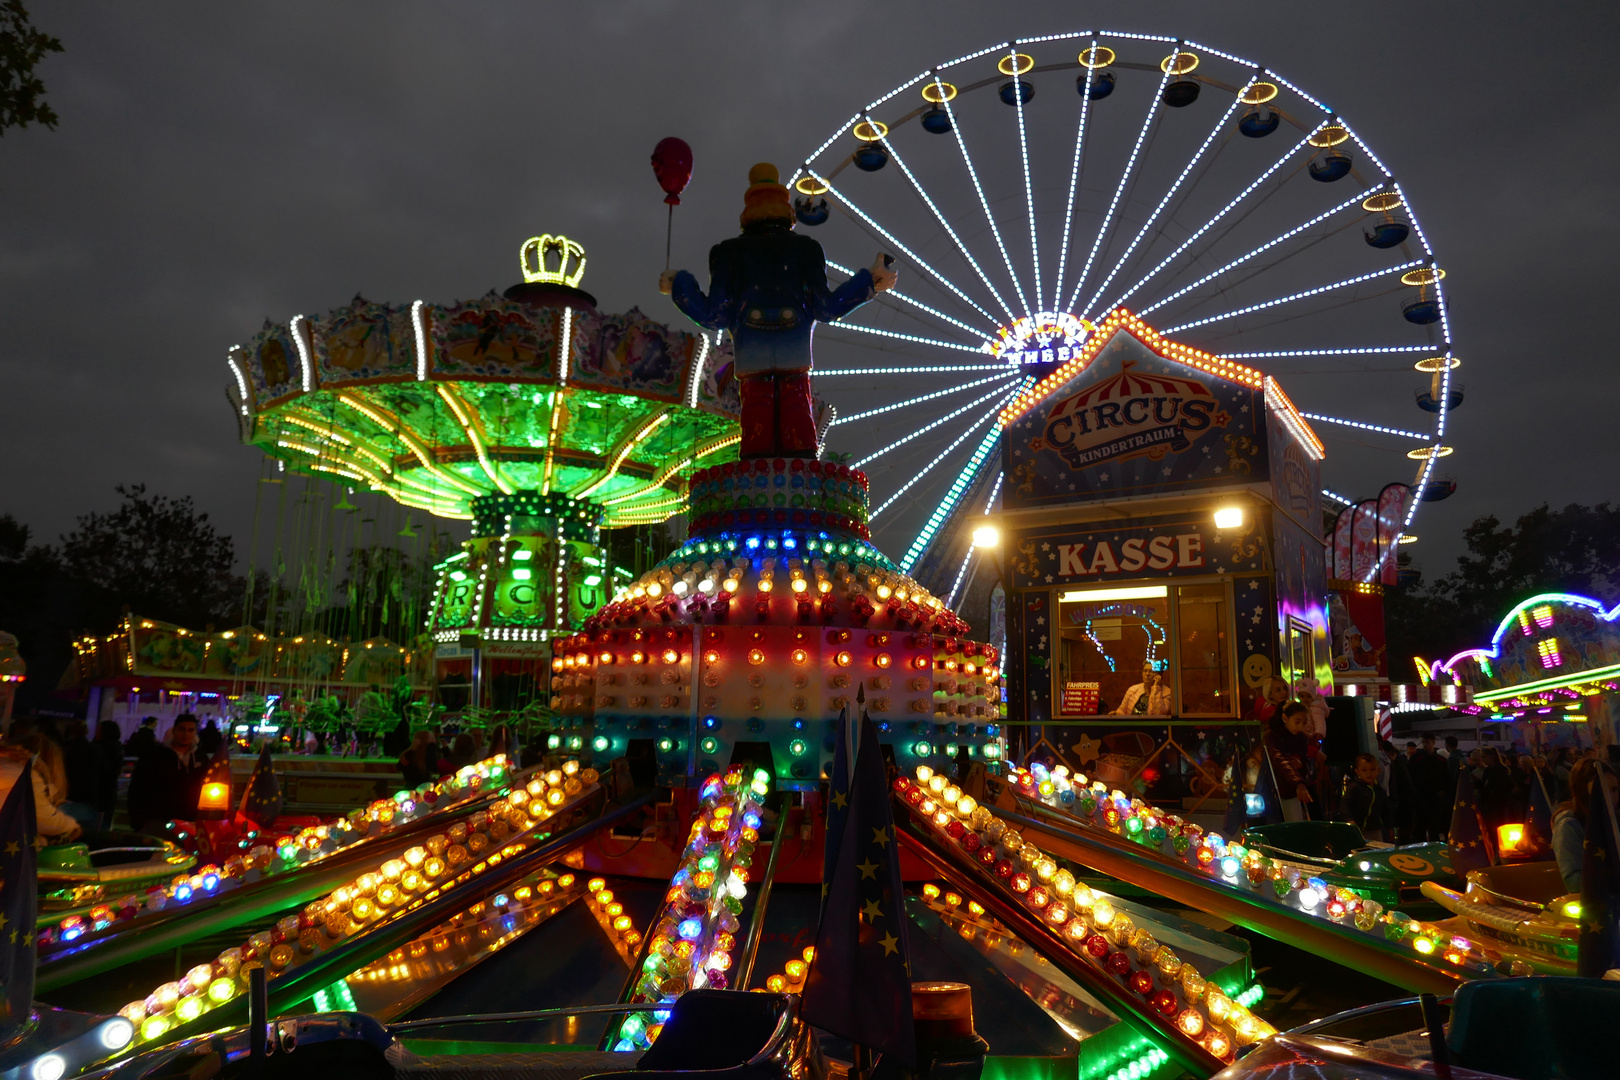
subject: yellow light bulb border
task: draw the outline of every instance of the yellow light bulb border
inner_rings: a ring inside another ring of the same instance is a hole
[[[929,103],[937,105],[953,100],[958,95],[958,88],[953,84],[941,80],[925,84],[920,92],[923,99]]]
[[[1161,60],[1159,67],[1161,71],[1174,76],[1182,76],[1187,75],[1196,70],[1200,63],[1200,58],[1197,54],[1179,50]]]
[[[1265,81],[1256,81],[1239,95],[1240,104],[1257,105],[1269,102],[1276,98],[1281,91],[1276,84]]]
[[[854,127],[852,132],[855,138],[863,142],[871,143],[879,141],[887,136],[889,129],[885,123],[875,120],[867,119],[857,123]]]
[[[1446,277],[1446,271],[1437,267],[1430,268],[1420,268],[1408,271],[1401,276],[1400,280],[1402,284],[1415,287],[1421,287],[1434,284]]]
[[[1015,52],[1010,55],[1002,57],[998,62],[997,68],[1000,73],[1009,76],[1017,76],[1022,75],[1032,70],[1035,63],[1033,57],[1028,54]]]
[[[1311,134],[1307,139],[1308,144],[1314,148],[1323,149],[1337,146],[1349,140],[1350,135],[1347,129],[1337,124],[1330,124]]]
[[[1393,191],[1377,192],[1362,201],[1362,207],[1369,212],[1387,212],[1401,207],[1403,202],[1399,194]]]
[[[1418,360],[1414,365],[1414,369],[1420,372],[1432,374],[1448,370],[1453,370],[1460,366],[1460,359],[1453,357],[1443,357],[1437,356]]]
[[[1077,58],[1079,65],[1092,70],[1101,70],[1113,64],[1117,58],[1116,52],[1112,49],[1105,46],[1094,45],[1080,53]]]

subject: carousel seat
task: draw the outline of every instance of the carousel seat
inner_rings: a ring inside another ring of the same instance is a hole
[[[1620,981],[1541,976],[1470,982],[1459,987],[1454,998],[1447,1042],[1455,1065],[1523,1080],[1595,1080],[1615,1076],[1614,1043],[1600,1035],[1620,1012]]]

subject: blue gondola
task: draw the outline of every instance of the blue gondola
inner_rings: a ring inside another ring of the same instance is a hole
[[[1309,164],[1309,174],[1315,181],[1332,182],[1341,179],[1350,173],[1353,162],[1349,154],[1334,150],[1313,159]]]
[[[1420,295],[1418,297],[1405,301],[1402,306],[1403,317],[1409,322],[1419,325],[1428,325],[1441,321],[1441,304],[1438,298]]]
[[[857,168],[867,172],[876,172],[885,167],[889,159],[887,151],[880,145],[876,143],[864,143],[853,152],[853,162]]]
[[[1198,98],[1202,84],[1194,78],[1179,77],[1171,80],[1166,84],[1162,93],[1162,99],[1167,107],[1178,108],[1190,105]]]
[[[1241,117],[1238,125],[1240,133],[1247,137],[1254,138],[1264,137],[1276,131],[1280,124],[1281,114],[1275,110],[1262,105],[1256,105],[1247,110]]]
[[[1004,103],[1010,106],[1029,103],[1035,93],[1034,85],[1021,79],[1011,79],[1000,87],[998,92],[1001,99]]]
[[[1091,74],[1089,93],[1090,100],[1099,100],[1106,97],[1114,91],[1116,84],[1115,73],[1104,71]],[[1077,92],[1081,94],[1088,94],[1086,74],[1082,73],[1076,80]]]
[[[1370,231],[1364,230],[1364,238],[1369,246],[1379,249],[1392,248],[1404,242],[1410,234],[1409,224],[1398,220],[1390,219],[1378,223]]]
[[[822,224],[828,220],[830,212],[828,201],[824,197],[813,199],[807,196],[802,196],[794,200],[795,217],[799,223],[809,226],[814,226]]]
[[[1416,402],[1420,408],[1427,412],[1436,413],[1442,411],[1442,405],[1436,394],[1430,389],[1425,388],[1416,392]],[[1444,410],[1449,412],[1460,406],[1464,399],[1464,386],[1453,382],[1447,389],[1444,405]]]
[[[1455,481],[1450,478],[1431,478],[1422,488],[1419,497],[1421,501],[1441,501],[1454,494],[1457,486]]]
[[[937,106],[924,112],[921,116],[919,121],[924,130],[934,134],[940,134],[949,133],[952,129],[950,114],[942,107]]]

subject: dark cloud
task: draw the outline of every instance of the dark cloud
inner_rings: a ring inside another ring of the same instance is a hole
[[[522,237],[561,230],[590,249],[588,283],[606,309],[675,314],[655,291],[665,217],[646,160],[658,137],[679,133],[695,147],[697,174],[676,222],[676,264],[701,267],[708,243],[733,231],[749,163],[799,160],[870,98],[935,63],[1008,38],[1100,26],[1184,34],[1274,66],[1345,112],[1413,194],[1445,265],[1468,399],[1456,426],[1458,496],[1425,512],[1426,563],[1448,562],[1463,524],[1484,512],[1510,518],[1535,503],[1620,499],[1607,414],[1617,387],[1609,325],[1620,226],[1613,201],[1616,9],[1612,4],[1395,3],[877,4],[866,2],[805,5],[691,3],[475,4],[38,5],[35,21],[68,48],[42,67],[61,128],[7,133],[0,145],[0,379],[6,454],[0,502],[48,538],[70,526],[73,514],[112,504],[115,483],[144,481],[160,492],[190,494],[238,533],[251,519],[259,453],[241,446],[223,396],[225,351],[270,318],[319,313],[359,292],[379,300],[453,300],[511,283]]]

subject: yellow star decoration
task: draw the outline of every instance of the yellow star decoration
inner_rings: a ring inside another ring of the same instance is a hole
[[[7,916],[2,912],[0,912],[0,930],[4,929],[5,924],[9,921]]]
[[[831,800],[834,807],[840,810],[846,809],[848,804],[848,799],[846,793],[840,792],[835,792]]]
[[[20,850],[20,844],[14,840],[6,843],[4,850],[7,855],[19,854]]]
[[[887,934],[878,941],[883,947],[886,955],[897,952],[898,938],[891,934]]]
[[[870,921],[874,921],[881,916],[881,910],[879,905],[879,901],[874,899],[863,905],[862,911],[864,916]]]
[[[874,837],[873,842],[881,847],[885,847],[889,841],[888,831],[886,827],[873,828]]]
[[[32,840],[32,845],[36,851],[42,850],[48,846],[48,842],[44,836],[37,836]]]
[[[876,870],[879,869],[879,865],[869,860],[857,865],[857,869],[861,871],[862,879],[871,878],[875,879]]]
[[[31,929],[25,933],[23,940],[23,945],[31,945],[32,943],[33,935]]]

